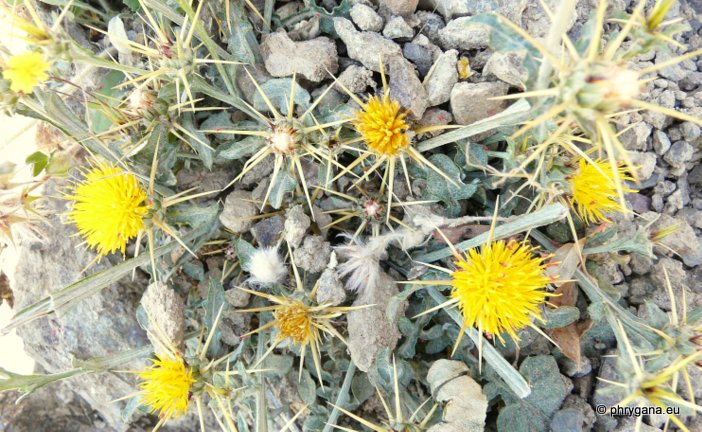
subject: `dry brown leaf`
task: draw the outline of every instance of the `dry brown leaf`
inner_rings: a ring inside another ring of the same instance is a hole
[[[579,251],[582,250],[585,240],[581,239],[578,243],[578,248],[575,243],[567,243],[556,250],[549,262],[550,264],[545,271],[546,275],[557,279],[554,283],[557,287],[572,279],[572,278],[580,263],[580,255]]]

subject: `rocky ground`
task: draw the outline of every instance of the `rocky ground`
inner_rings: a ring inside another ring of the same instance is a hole
[[[354,0],[346,18],[335,18],[332,25],[341,40],[318,36],[320,22],[314,18],[300,24],[295,32],[269,34],[260,41],[262,65],[250,69],[260,82],[298,72],[313,97],[329,87],[328,72],[334,73],[352,93],[380,87],[378,56],[386,58],[391,94],[422,124],[450,123],[469,124],[503,110],[507,102],[486,99],[518,90],[524,73],[519,56],[494,53],[488,49],[489,28],[463,26],[461,21],[479,13],[498,12],[519,23],[533,36],[544,37],[551,24],[537,1],[417,0]],[[621,138],[634,162],[641,166],[640,182],[626,198],[640,218],[619,218],[620,232],[630,232],[649,221],[654,228],[675,225],[679,228],[656,247],[657,260],[634,255],[617,260],[603,255],[595,272],[601,285],[619,293],[633,313],[643,314],[643,300],[651,300],[666,311],[672,307],[664,284],[666,272],[676,295],[686,288],[688,307],[702,306],[702,129],[691,123],[681,123],[659,114],[631,112],[620,123]],[[19,329],[29,353],[46,372],[58,372],[70,367],[72,361],[113,353],[148,342],[134,318],[144,280],[137,278],[103,291],[64,315],[40,320]],[[77,378],[46,388],[15,406],[10,404],[14,394],[1,395],[0,431],[51,431],[126,430],[118,407],[111,401],[134,391],[122,375],[110,373]],[[326,269],[332,249],[326,232],[308,236],[309,218],[298,208],[258,223],[245,219],[258,213],[248,200],[266,191],[255,186],[267,172],[252,172],[242,183],[248,190],[239,190],[226,197],[221,222],[234,233],[251,232],[261,245],[270,244],[281,231],[294,249],[296,265],[312,273],[322,273],[322,299],[343,299],[345,293],[334,271]],[[604,384],[596,378],[616,379],[612,357],[613,335],[603,330],[583,340],[583,364],[579,367],[564,357],[557,359],[564,390],[549,426],[555,432],[604,431],[634,431],[634,419],[595,415],[595,405],[613,403],[597,391]],[[14,271],[14,302],[20,306],[35,301],[55,288],[75,281],[90,258],[66,226],[53,219],[48,243],[22,242],[20,263]],[[685,108],[688,113],[702,118],[702,59],[692,59],[660,70],[660,77],[649,84],[646,99],[668,108]],[[394,326],[381,333],[391,341],[368,341],[364,328],[367,322],[386,322],[373,316],[385,313],[381,303],[391,295],[375,293],[382,298],[368,300],[380,306],[349,316],[349,332],[357,336],[349,343],[365,345],[350,352],[359,367],[373,360],[372,348],[393,345],[401,336]],[[682,0],[669,14],[687,19],[693,30],[682,35],[681,42],[692,48],[702,47],[702,2]],[[240,329],[248,327],[246,318],[233,313],[224,317],[223,342],[236,346]],[[217,172],[200,177],[181,172],[179,182],[210,182],[212,186],[227,184],[228,173]],[[524,346],[521,355],[541,355],[553,359],[548,341],[538,340]],[[580,3],[570,32],[577,33],[594,6],[585,0]],[[648,432],[661,430],[666,419],[648,416],[638,430]],[[300,1],[280,3],[275,15],[283,19],[302,6]],[[327,94],[324,102],[330,107],[349,97],[338,87]],[[661,53],[638,59],[637,68],[666,61],[670,56]],[[232,291],[228,302],[235,307],[245,306],[249,300]],[[694,376],[696,397],[702,399],[702,376]],[[254,88],[243,80],[240,84],[254,104]],[[702,431],[700,417],[690,422],[690,430]],[[65,212],[60,201],[52,201],[53,213]],[[162,430],[189,430],[188,422]],[[132,425],[129,431],[151,426],[145,420],[143,425]],[[322,3],[329,9],[337,5],[331,0]],[[626,0],[616,0],[617,7],[627,6]],[[547,0],[552,9],[559,2]],[[396,289],[393,283],[380,285]]]

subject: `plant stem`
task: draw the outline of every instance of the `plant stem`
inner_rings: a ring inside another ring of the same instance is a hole
[[[553,20],[552,25],[546,39],[546,47],[554,56],[558,57],[559,50],[563,36],[567,33],[569,24],[575,11],[578,0],[562,0],[558,8],[553,16]],[[548,86],[553,67],[545,58],[542,62],[538,72],[538,76],[536,86],[536,90],[540,90],[544,89]]]
[[[353,361],[349,361],[349,366],[345,377],[334,405],[335,406],[322,432],[331,432],[336,423],[341,412],[338,408],[346,403],[352,380],[355,373],[356,367]]]

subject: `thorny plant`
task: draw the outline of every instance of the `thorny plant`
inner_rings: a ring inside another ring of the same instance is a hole
[[[306,430],[355,429],[335,424],[342,411],[357,426],[379,431],[423,431],[434,425],[438,404],[420,421],[421,405],[407,418],[401,405],[401,394],[408,391],[393,360],[393,409],[375,387],[388,418],[376,422],[353,411],[372,396],[364,382],[382,367],[380,359],[356,382],[345,339],[347,316],[375,306],[361,300],[374,294],[382,272],[397,271],[416,285],[391,298],[383,315],[404,337],[394,354],[413,364],[412,377],[422,386],[428,357],[447,353],[474,366],[485,385],[506,385],[521,399],[532,391],[522,375],[482,335],[501,345],[519,345],[523,333],[554,327],[559,309],[546,308],[549,284],[571,277],[579,281],[593,308],[601,305],[618,341],[623,382],[610,384],[623,390],[621,404],[642,403],[662,407],[674,405],[698,412],[688,368],[700,366],[702,327],[699,311],[688,312],[684,294],[679,312],[668,282],[672,305],[670,318],[649,304],[654,320],[645,323],[625,310],[579,268],[588,262],[588,252],[650,252],[674,227],[623,241],[606,226],[627,210],[624,195],[638,178],[637,168],[630,160],[614,126],[629,112],[648,110],[702,126],[702,119],[644,101],[644,89],[658,70],[698,56],[702,50],[689,50],[674,37],[686,28],[680,20],[666,18],[674,1],[658,0],[648,12],[642,0],[628,13],[609,10],[602,0],[576,42],[564,32],[567,16],[544,8],[553,21],[552,33],[544,44],[501,16],[471,17],[519,40],[533,61],[524,92],[503,97],[529,99],[533,115],[525,122],[521,111],[502,118],[484,153],[466,139],[486,130],[479,125],[417,125],[388,88],[384,59],[378,58],[382,93],[358,96],[330,75],[330,85],[310,103],[307,82],[291,78],[261,82],[251,66],[260,56],[256,33],[277,30],[321,32],[337,37],[329,28],[331,18],[349,14],[346,1],[330,12],[311,2],[287,20],[273,16],[274,1],[266,1],[264,11],[225,0],[222,7],[204,2],[139,0],[120,11],[72,0],[59,9],[28,1],[3,4],[0,19],[28,45],[19,53],[4,45],[0,51],[2,112],[25,114],[54,125],[89,155],[81,160],[72,152],[33,155],[35,182],[16,186],[3,168],[0,225],[3,242],[10,243],[16,231],[43,235],[39,187],[53,177],[65,175],[70,160],[77,160],[79,175],[62,191],[73,207],[64,218],[96,253],[96,260],[118,251],[126,260],[20,310],[8,329],[62,311],[140,268],[153,281],[166,281],[186,302],[187,325],[201,332],[196,344],[167,340],[157,328],[155,355],[145,369],[130,371],[141,381],[126,408],[159,414],[154,428],[197,410],[200,430],[207,430],[207,408],[221,430],[265,430],[269,423],[281,430]],[[346,262],[316,278],[292,265],[292,278],[276,247],[246,233],[235,235],[221,229],[214,194],[239,188],[262,171],[268,178],[251,200],[260,206],[259,220],[281,213],[304,198],[314,223],[317,214],[337,215],[331,223],[310,226],[313,232],[336,228],[358,245],[336,248]],[[28,392],[53,381],[115,368],[116,364],[148,355],[144,349],[55,374],[23,376],[3,372],[0,388]],[[568,240],[579,259],[554,262],[529,244],[529,235],[547,249],[553,245],[534,229],[563,219],[570,205]],[[286,406],[266,378],[284,380],[298,355],[297,388],[305,406]],[[180,175],[222,168],[229,176],[216,191],[185,187]],[[319,286],[347,276],[357,301],[318,302]],[[103,36],[108,48],[97,53],[75,41],[65,25],[69,19],[94,37]],[[630,64],[641,54],[671,46],[685,53],[637,70]],[[231,351],[223,337],[224,323],[242,312],[252,312]],[[439,231],[433,221],[457,218],[456,210],[478,213],[473,222],[493,219],[492,227],[460,224]],[[337,86],[351,101],[330,109],[322,101]],[[246,305],[229,311],[228,293],[246,294]],[[407,199],[394,191],[400,170],[407,185]],[[457,68],[462,80],[470,77],[469,61],[463,56]],[[432,233],[450,245],[443,251],[425,237]],[[412,217],[408,205],[427,210],[423,222]],[[245,81],[256,89],[253,99],[237,88]],[[410,232],[414,248],[420,253],[401,249]],[[405,300],[411,313],[392,318]],[[97,90],[83,83],[93,73],[99,82]],[[447,300],[432,285],[452,288]],[[464,241],[459,241],[470,227],[479,233]],[[453,267],[434,262],[453,256]],[[191,288],[200,284],[208,289],[204,296]],[[683,430],[684,417],[669,416]],[[478,346],[476,359],[466,335]],[[447,313],[457,326],[438,317]],[[483,357],[492,368],[483,373]],[[68,79],[75,64],[79,74]],[[510,238],[526,233],[523,242]],[[262,213],[269,204],[276,212]]]

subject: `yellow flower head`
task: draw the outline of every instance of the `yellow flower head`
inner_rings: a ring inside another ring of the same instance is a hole
[[[464,326],[473,326],[489,334],[500,336],[503,332],[507,332],[514,340],[518,340],[516,331],[528,325],[532,316],[540,317],[539,305],[544,303],[547,293],[543,289],[551,279],[545,275],[543,258],[535,257],[532,252],[533,248],[525,244],[520,244],[513,240],[507,242],[501,240],[483,246],[480,250],[472,249],[454,263],[460,268],[451,273],[452,299],[457,303],[465,321]]]
[[[8,60],[3,75],[4,78],[11,81],[10,87],[12,91],[31,94],[34,87],[47,80],[49,75],[46,73],[50,67],[50,63],[45,60],[40,52],[27,52],[19,55],[11,56]]]
[[[280,338],[289,338],[299,345],[305,345],[309,343],[314,333],[312,321],[313,317],[311,310],[300,300],[292,300],[290,303],[282,305],[273,313],[276,320],[276,326],[280,332]]]
[[[609,162],[599,159],[594,161],[594,164],[589,163],[584,159],[579,159],[577,172],[568,179],[572,189],[572,195],[571,204],[583,220],[587,223],[598,223],[604,221],[610,221],[606,218],[605,213],[618,212],[622,213],[626,211],[617,198],[617,185],[615,181],[610,175],[615,168],[618,172],[621,180],[631,180],[624,167],[613,168]],[[623,192],[633,192],[628,188],[623,188]]]
[[[362,136],[368,148],[380,155],[387,156],[393,156],[409,145],[410,140],[406,132],[409,128],[405,120],[406,114],[400,112],[401,107],[399,103],[392,100],[387,94],[380,98],[376,96],[370,98],[362,110],[358,111],[353,122],[356,129]]]
[[[74,201],[72,210],[69,214],[70,221],[74,223],[89,246],[96,249],[101,256],[120,250],[124,254],[127,242],[138,235],[144,228],[143,218],[147,215],[149,208],[146,204],[147,195],[133,174],[127,173],[120,168],[103,162],[99,162],[86,171],[84,181],[74,185],[71,194],[66,197]]]
[[[166,356],[162,357],[157,354],[155,359],[151,359],[152,365],[139,373],[139,378],[143,381],[140,385],[143,404],[151,408],[152,413],[158,412],[160,418],[167,420],[178,417],[186,412],[189,402],[191,385],[195,382],[192,376],[192,371],[185,363],[183,359],[177,356],[172,357]]]

